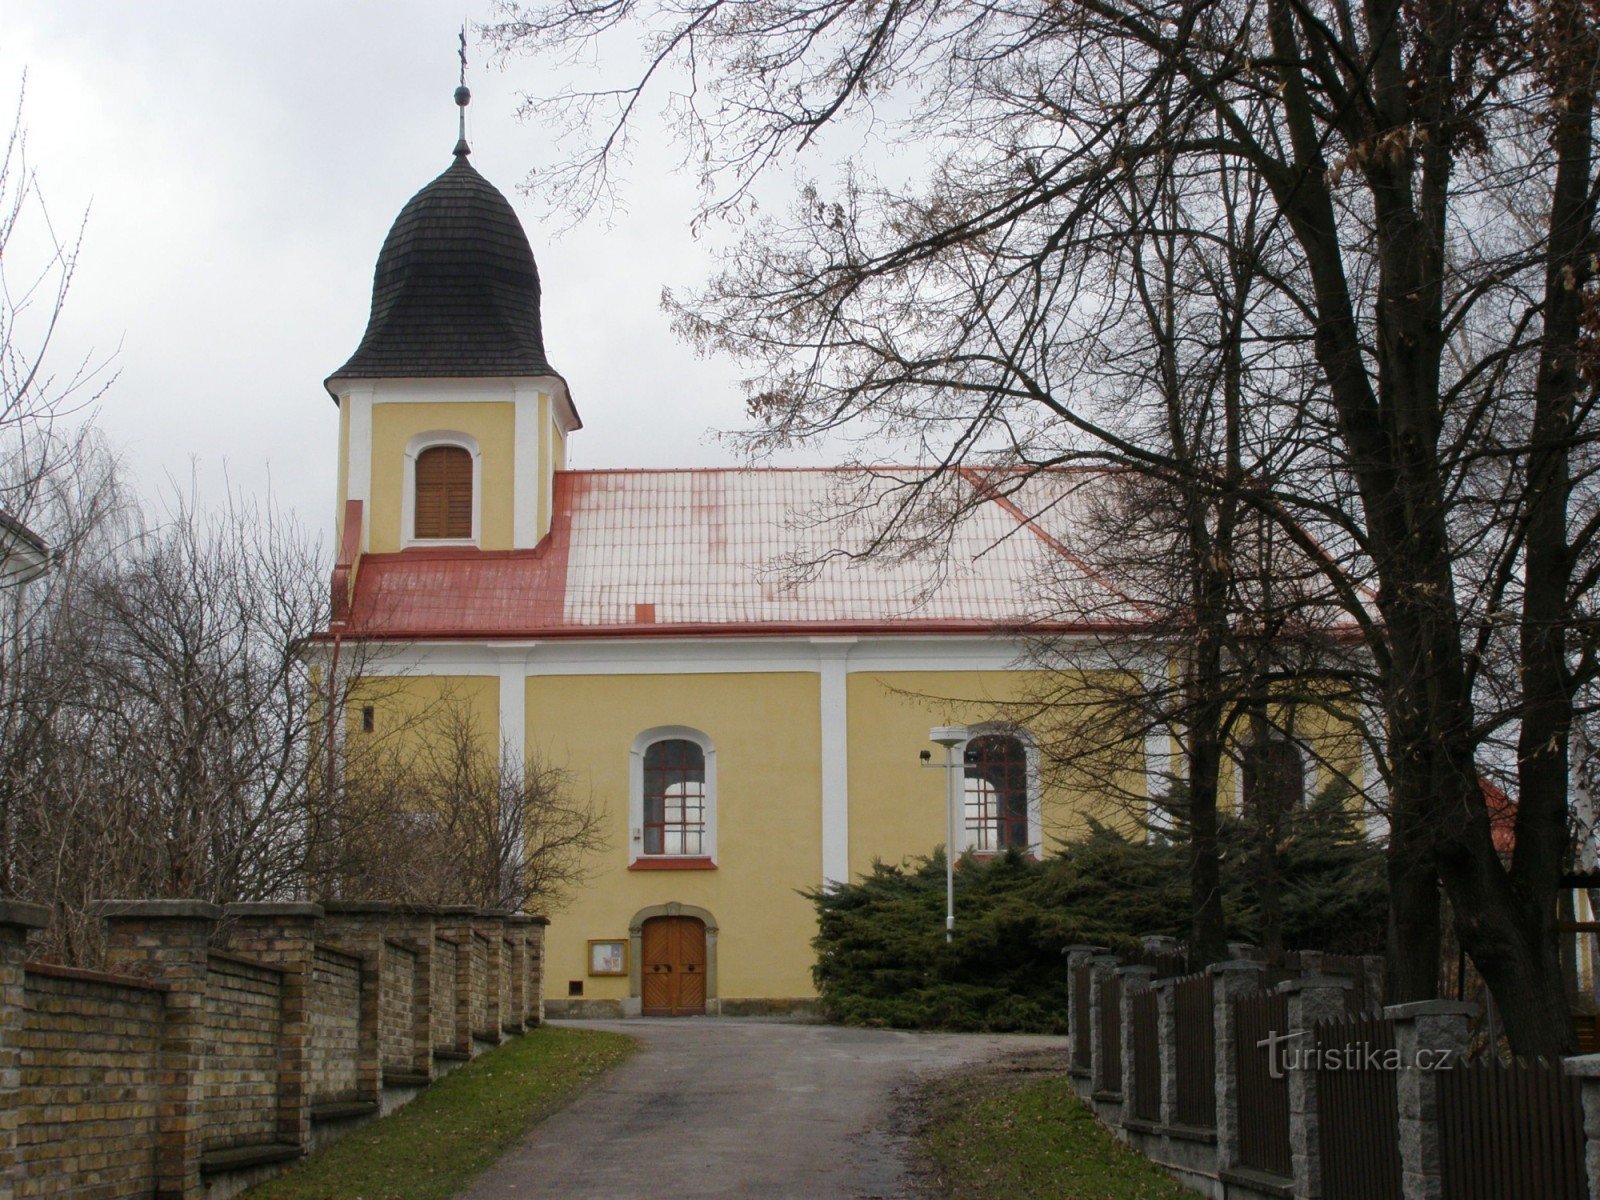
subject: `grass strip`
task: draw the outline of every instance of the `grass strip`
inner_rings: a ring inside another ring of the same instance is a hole
[[[927,1119],[921,1137],[933,1169],[929,1182],[934,1194],[946,1200],[1191,1200],[1194,1196],[1162,1170],[1112,1136],[1074,1092],[1069,1077],[1063,1074],[1021,1074],[1003,1069],[981,1069],[935,1082],[923,1096]]]
[[[636,1039],[614,1033],[540,1027],[482,1055],[430,1087],[397,1112],[318,1151],[286,1173],[243,1194],[251,1200],[447,1200],[538,1122],[573,1099],[584,1087],[639,1048]]]

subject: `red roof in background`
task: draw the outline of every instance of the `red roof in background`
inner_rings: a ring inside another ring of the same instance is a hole
[[[976,473],[951,473],[937,478],[934,509],[963,512],[952,533],[910,525],[902,553],[860,559],[878,528],[930,474],[916,469],[764,469],[568,471],[555,474],[553,530],[537,549],[499,552],[457,548],[419,548],[361,557],[345,633],[396,639],[882,632],[982,632],[1031,623],[1037,612],[1060,612],[1064,595],[1076,598],[1083,628],[1119,628],[1138,621],[1139,611],[1071,555],[1062,542],[1085,473],[1063,471],[1035,477],[1011,500],[990,494]],[[1040,581],[1050,580],[1049,607],[1039,604]]]
[[[1480,785],[1487,808],[1493,845],[1495,850],[1502,855],[1509,855],[1515,849],[1515,825],[1517,810],[1516,802],[1502,789],[1487,779],[1480,779]]]

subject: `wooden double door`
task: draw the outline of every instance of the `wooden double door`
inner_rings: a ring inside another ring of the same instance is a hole
[[[691,917],[672,916],[649,918],[642,926],[641,1013],[646,1016],[676,1016],[705,1015],[707,994],[706,963],[706,930],[703,921]]]

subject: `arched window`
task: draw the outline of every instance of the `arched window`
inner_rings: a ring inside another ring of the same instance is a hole
[[[1012,848],[1027,850],[1033,842],[1030,826],[1030,776],[1027,749],[1020,737],[1004,733],[990,733],[970,738],[964,750],[963,848],[982,853],[1000,852]]]
[[[473,537],[473,457],[470,451],[460,445],[434,445],[421,451],[415,459],[414,538],[419,539],[440,539],[465,540]]]
[[[631,798],[634,866],[714,866],[715,844],[715,754],[709,739],[695,730],[678,727],[663,727],[643,733],[634,741]]]
[[[706,779],[704,751],[697,743],[683,739],[671,739],[653,742],[645,751],[643,802],[644,853],[648,855],[703,855],[705,846],[705,823]]]

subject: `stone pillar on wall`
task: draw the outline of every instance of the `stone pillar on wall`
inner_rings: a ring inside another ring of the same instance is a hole
[[[1160,1120],[1161,1126],[1168,1127],[1175,1123],[1177,1098],[1176,979],[1169,978],[1157,981],[1153,985],[1157,994],[1157,1020],[1161,1087]]]
[[[485,994],[485,1010],[484,1028],[474,1031],[479,1038],[497,1043],[504,1039],[501,1008],[503,973],[506,968],[504,949],[505,918],[508,914],[502,910],[481,910],[474,923],[474,930],[481,937],[486,939],[486,973],[483,985]]]
[[[206,1008],[208,956],[212,934],[223,912],[218,906],[195,900],[159,900],[155,901],[101,901],[91,906],[91,912],[107,921],[107,964],[114,970],[158,980],[167,985],[162,1041],[162,1093],[158,1111],[158,1138],[156,1162],[157,1200],[197,1200],[202,1194],[201,1159],[204,1139],[203,1074],[209,1047]]]
[[[1126,1123],[1135,1117],[1136,1092],[1137,1086],[1134,1065],[1134,1030],[1132,1003],[1134,995],[1149,990],[1153,979],[1155,969],[1141,964],[1119,967],[1115,973],[1121,980],[1121,1009],[1119,1026],[1120,1032],[1122,1077],[1118,1086],[1123,1098],[1122,1123]]]
[[[1237,1067],[1237,1025],[1234,1012],[1234,1001],[1239,997],[1259,990],[1265,968],[1263,963],[1245,960],[1229,960],[1207,966],[1206,973],[1211,977],[1213,989],[1214,1054],[1217,1166],[1219,1172],[1237,1167],[1240,1161],[1238,1076]]]
[[[361,1003],[358,1044],[357,1082],[357,1102],[382,1103],[381,1020],[384,983],[383,967],[385,943],[397,905],[386,902],[361,902],[327,901],[322,905],[325,915],[319,930],[319,940],[361,961]]]
[[[1290,1057],[1297,1060],[1297,1068],[1288,1072],[1289,1120],[1293,1189],[1296,1200],[1319,1200],[1323,1193],[1317,1081],[1316,1072],[1308,1068],[1309,1050],[1315,1043],[1311,1036],[1304,1036],[1289,1046]],[[1353,985],[1349,979],[1313,975],[1279,984],[1278,991],[1288,995],[1287,1032],[1313,1031],[1319,1023],[1346,1016],[1346,994]]]
[[[1107,947],[1087,944],[1074,944],[1064,948],[1063,953],[1067,959],[1067,986],[1066,1007],[1067,1011],[1069,1047],[1076,1047],[1079,1038],[1078,1021],[1079,1006],[1077,992],[1077,968],[1082,964],[1107,952]],[[1069,1048],[1069,1073],[1080,1078],[1091,1078],[1091,1068],[1079,1066],[1071,1050]],[[1091,1047],[1093,1042],[1092,1023],[1089,1033]]]
[[[1106,987],[1119,967],[1119,960],[1113,955],[1097,955],[1090,959],[1090,1044],[1091,1048],[1090,1073],[1092,1092],[1096,1097],[1116,1091],[1120,1094],[1121,1078],[1107,1079],[1107,1049],[1101,1037],[1103,1025],[1102,1009]]]
[[[473,924],[479,910],[473,906],[452,905],[438,907],[435,911],[435,935],[456,947],[457,957],[455,1009],[453,1016],[454,1037],[452,1047],[456,1053],[471,1056],[474,1052],[472,1020],[472,1002],[477,989],[484,986],[473,966],[472,942],[474,935]]]
[[[46,927],[51,919],[51,910],[45,906],[0,900],[0,1200],[13,1200],[20,1170],[17,1150],[18,1120],[17,1103],[20,1086],[20,1039],[25,988],[24,971],[26,937],[33,930]]]
[[[320,905],[300,902],[231,903],[225,910],[226,920],[218,933],[231,951],[283,969],[277,1098],[277,1137],[280,1142],[309,1150],[311,1139],[312,1074],[310,1062],[312,1026],[311,1002],[318,924],[325,912]]]
[[[529,965],[529,1007],[525,1023],[531,1028],[542,1024],[544,1017],[545,985],[548,976],[545,950],[550,919],[543,915],[535,915],[530,933],[528,957]]]
[[[1403,1193],[1407,1200],[1437,1200],[1442,1194],[1438,1084],[1438,1071],[1417,1069],[1420,1055],[1426,1052],[1431,1067],[1440,1063],[1440,1054],[1457,1063],[1468,1046],[1470,1021],[1477,1011],[1475,1004],[1437,999],[1385,1007],[1383,1014],[1394,1022],[1395,1045],[1401,1067],[1397,1079],[1398,1131]]]
[[[1583,1114],[1583,1129],[1585,1141],[1585,1163],[1589,1192],[1592,1197],[1600,1197],[1600,1053],[1566,1058],[1563,1063],[1566,1075],[1580,1080]]]

